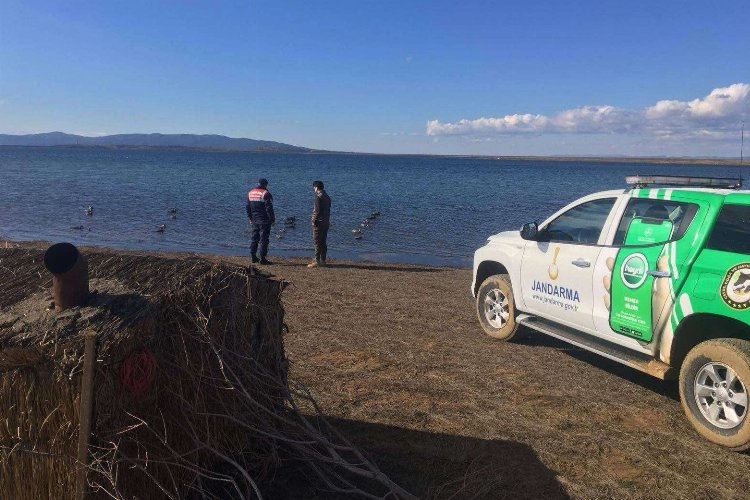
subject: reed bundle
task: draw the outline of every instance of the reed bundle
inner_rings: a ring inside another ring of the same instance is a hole
[[[289,382],[283,344],[284,314],[281,298],[283,283],[238,267],[197,258],[166,258],[101,251],[87,252],[91,294],[84,305],[58,313],[50,306],[49,279],[42,265],[42,251],[26,248],[0,249],[0,490],[19,500],[76,497],[76,479],[85,473],[87,496],[99,498],[262,498],[262,485],[284,460],[296,460],[329,491],[375,498],[411,498],[328,424],[306,390]],[[93,378],[93,425],[86,461],[77,461],[85,334],[95,336],[96,360]]]

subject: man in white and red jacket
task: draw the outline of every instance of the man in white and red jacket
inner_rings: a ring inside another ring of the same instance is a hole
[[[271,193],[267,190],[268,180],[264,178],[260,178],[256,187],[252,188],[248,193],[248,200],[246,206],[247,215],[252,227],[250,250],[252,263],[258,263],[267,265],[272,263],[266,259],[268,251],[269,238],[271,227],[275,222],[275,216],[273,208],[273,202]],[[259,250],[260,258],[258,258],[258,251]]]

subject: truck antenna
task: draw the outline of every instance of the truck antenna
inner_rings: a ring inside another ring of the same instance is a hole
[[[743,163],[744,141],[744,120],[742,121],[741,136],[741,140],[740,161],[740,180],[742,184],[742,169]]]

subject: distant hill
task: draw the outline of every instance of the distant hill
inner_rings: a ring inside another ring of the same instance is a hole
[[[14,135],[0,134],[0,146],[76,146],[125,147],[165,148],[188,148],[218,150],[267,152],[311,152],[311,149],[277,142],[244,138],[232,138],[220,135],[170,134],[122,134],[94,137],[89,137],[58,132],[23,135]]]

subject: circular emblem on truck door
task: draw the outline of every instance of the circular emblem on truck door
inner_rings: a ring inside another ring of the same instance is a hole
[[[750,263],[741,263],[730,268],[727,272],[720,288],[720,294],[724,302],[730,307],[740,310],[744,310],[750,308]]]
[[[623,261],[620,272],[620,276],[626,287],[633,289],[639,288],[644,282],[646,280],[648,268],[648,263],[646,258],[643,254],[637,253],[629,256]]]

